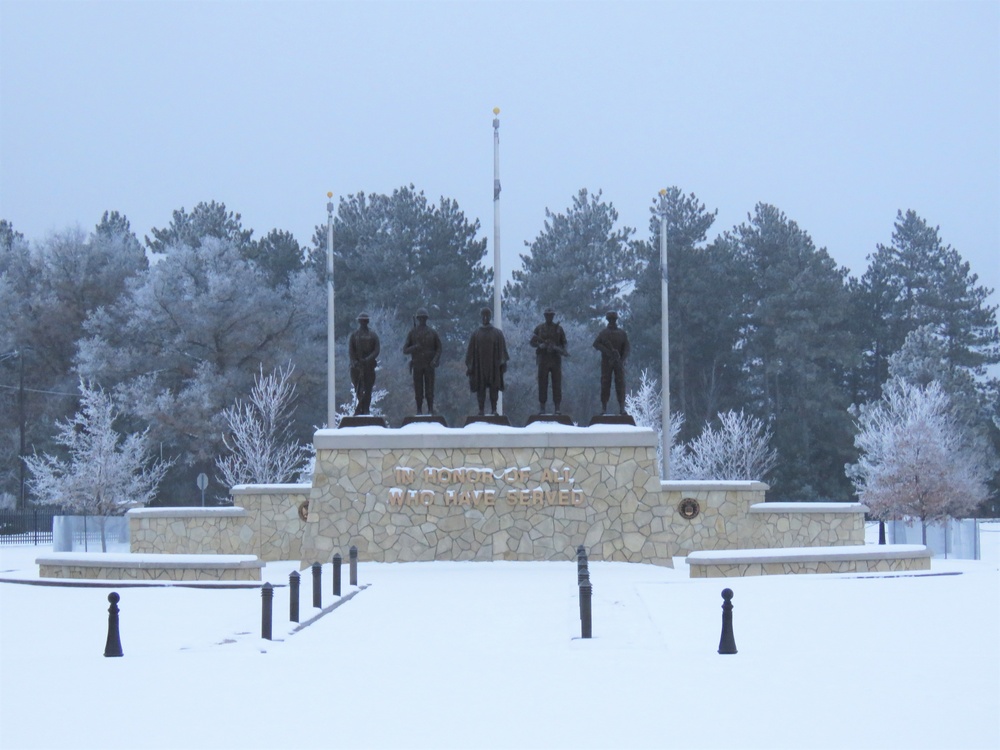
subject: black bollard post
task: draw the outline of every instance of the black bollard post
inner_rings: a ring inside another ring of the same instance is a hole
[[[269,582],[263,585],[261,590],[262,604],[261,638],[271,640],[272,638],[272,619],[273,587]]]
[[[321,579],[321,565],[317,563],[312,564],[313,586],[313,607],[318,608],[322,608]]]
[[[333,556],[333,596],[341,596],[341,569],[342,559],[341,555],[338,553]]]
[[[581,637],[589,640],[592,636],[592,586],[588,578],[580,583],[580,608],[581,630]]]
[[[350,574],[350,585],[357,586],[357,575],[358,551],[356,546],[351,546],[349,552]]]
[[[119,594],[115,592],[111,592],[107,597],[110,604],[109,608],[108,629],[105,651],[104,652],[104,657],[122,657],[123,653],[120,639],[119,622],[119,609],[117,604],[120,600]]]
[[[731,602],[733,595],[733,591],[727,588],[722,591],[723,602],[722,630],[718,652],[720,654],[736,654],[737,652],[734,636],[732,620],[732,614],[733,606]]]
[[[289,576],[290,602],[290,610],[289,619],[293,622],[299,622],[299,597],[300,575],[297,571],[293,571]]]

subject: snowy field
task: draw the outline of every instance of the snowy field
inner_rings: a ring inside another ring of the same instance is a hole
[[[295,634],[288,623],[288,587],[275,589],[275,641],[260,640],[261,598],[258,588],[119,587],[123,658],[104,658],[109,589],[0,583],[0,748],[154,748],[184,749],[345,748],[999,748],[1000,739],[1000,524],[984,524],[982,561],[934,560],[931,575],[827,575],[690,581],[681,557],[675,570],[643,565],[592,563],[594,639],[580,640],[575,562],[360,564],[357,595]],[[43,547],[0,548],[0,578],[37,582],[36,556],[50,551]],[[732,587],[737,655],[717,655],[721,623],[721,589]],[[269,563],[264,579],[285,585],[295,563]],[[301,620],[313,617],[311,572],[302,577]],[[332,605],[330,565],[323,567],[323,605]]]

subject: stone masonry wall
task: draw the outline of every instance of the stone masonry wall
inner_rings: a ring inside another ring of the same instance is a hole
[[[584,544],[593,559],[650,562],[672,567],[674,535],[668,529],[672,509],[664,505],[656,469],[655,434],[642,428],[488,429],[467,428],[427,434],[360,428],[316,433],[317,465],[302,550],[304,563],[329,560],[334,552],[345,554],[352,544],[358,548],[360,559],[381,561],[458,560],[572,560],[577,545]]]
[[[264,561],[297,560],[302,558],[302,541],[305,529],[304,506],[308,501],[312,485],[305,484],[289,485],[237,485],[230,490],[235,504],[245,509],[248,515],[247,522],[254,534],[252,548],[247,551]]]
[[[762,503],[750,507],[748,538],[741,543],[740,548],[790,548],[794,547],[863,545],[865,541],[865,531],[864,520],[867,507],[858,503]]]
[[[893,559],[819,560],[755,563],[745,563],[698,565],[692,565],[689,569],[690,578],[701,578],[742,577],[772,574],[805,574],[889,572],[930,570],[930,557],[914,557]]]
[[[130,552],[140,554],[255,554],[252,550],[255,535],[246,511],[241,508],[216,508],[176,507],[172,508],[149,508],[133,509],[127,512],[130,529]]]

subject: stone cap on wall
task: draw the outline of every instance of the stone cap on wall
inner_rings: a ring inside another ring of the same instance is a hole
[[[139,508],[127,511],[126,516],[131,517],[158,518],[181,517],[185,518],[196,517],[242,517],[248,515],[246,510],[240,507],[214,507],[183,506],[177,507]]]
[[[767,502],[750,505],[749,513],[865,513],[870,509],[862,503],[842,502]]]
[[[714,480],[661,480],[660,484],[662,491],[685,492],[742,491],[767,491],[770,487],[765,483],[758,481]]]
[[[234,568],[261,568],[265,564],[254,555],[197,554],[175,554],[153,553],[136,554],[130,553],[91,553],[65,552],[54,553],[36,558],[35,562],[39,565],[73,566],[78,567],[116,567],[123,566],[139,569],[159,568],[166,569],[200,568],[207,569]]]
[[[704,565],[719,564],[729,565],[744,564],[821,561],[899,559],[932,557],[931,551],[924,545],[847,545],[827,547],[794,547],[778,549],[743,549],[699,551],[690,553],[685,559],[688,564]]]
[[[309,494],[312,488],[312,484],[293,484],[243,484],[233,486],[230,490],[230,495],[253,494],[251,495],[278,493],[283,494]]]
[[[651,428],[616,425],[583,427],[537,422],[525,427],[510,427],[476,423],[463,428],[449,428],[433,423],[415,423],[396,429],[369,427],[348,428],[335,430],[324,429],[316,431],[314,439],[316,450],[352,450],[416,448],[472,449],[487,448],[613,447],[655,447],[659,439]]]

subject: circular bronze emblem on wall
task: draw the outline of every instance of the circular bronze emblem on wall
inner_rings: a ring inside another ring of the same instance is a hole
[[[298,514],[300,519],[304,522],[306,522],[308,518],[309,501],[304,501],[298,505]]]
[[[679,505],[679,512],[682,517],[689,520],[694,519],[700,513],[700,507],[698,501],[692,498],[684,498]]]

